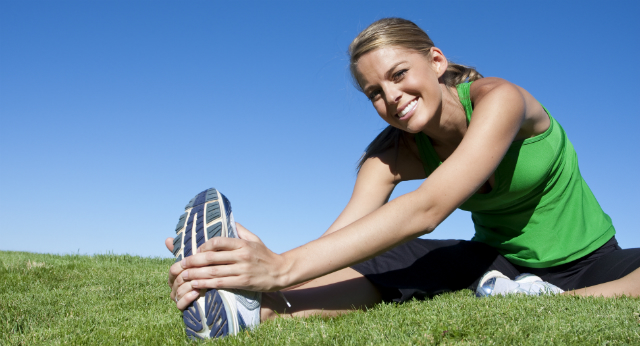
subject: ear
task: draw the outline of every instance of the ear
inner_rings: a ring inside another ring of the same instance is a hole
[[[431,47],[431,60],[433,71],[434,69],[439,79],[444,74],[447,69],[448,65],[448,61],[440,49],[436,47]]]

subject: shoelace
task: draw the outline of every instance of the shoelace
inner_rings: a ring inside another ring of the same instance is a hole
[[[284,300],[288,307],[291,307],[291,305],[284,295],[281,291],[277,291],[277,292],[282,299]]]

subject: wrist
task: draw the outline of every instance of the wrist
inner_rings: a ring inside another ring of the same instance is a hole
[[[286,288],[296,284],[293,273],[294,261],[289,251],[279,255],[280,257],[280,264],[278,270],[278,274],[276,278],[276,285],[275,290],[278,290]]]

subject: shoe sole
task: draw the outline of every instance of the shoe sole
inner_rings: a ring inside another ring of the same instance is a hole
[[[226,197],[215,189],[211,188],[196,195],[185,207],[185,213],[180,216],[176,229],[176,234],[173,253],[177,262],[196,253],[198,247],[214,237],[237,237],[233,216],[230,203]],[[183,312],[183,319],[187,336],[191,339],[199,339],[223,337],[230,334],[237,334],[239,330],[238,319],[234,294],[223,290],[209,289],[201,289],[199,298],[190,304]]]

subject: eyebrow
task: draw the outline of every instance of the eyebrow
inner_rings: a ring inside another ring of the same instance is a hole
[[[390,68],[389,68],[385,74],[385,78],[387,79],[390,79],[391,74],[397,67],[403,63],[405,63],[408,61],[401,61],[396,63]],[[369,94],[371,87],[372,86],[368,86],[364,89],[364,93],[366,94]]]

